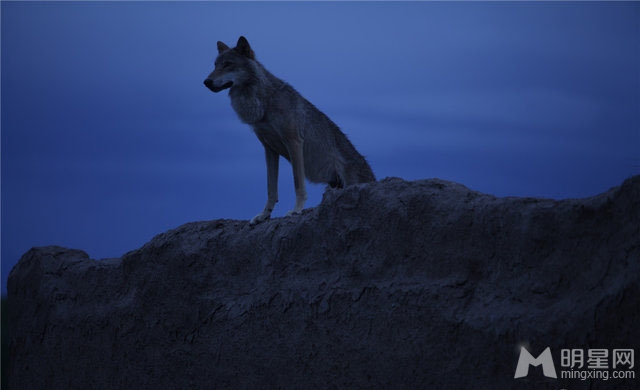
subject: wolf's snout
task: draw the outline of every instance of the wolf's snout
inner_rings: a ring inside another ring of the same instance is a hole
[[[219,83],[215,83],[213,79],[209,78],[205,79],[204,84],[207,88],[216,93],[228,88],[229,88],[233,85],[233,81],[229,81],[221,85]]]

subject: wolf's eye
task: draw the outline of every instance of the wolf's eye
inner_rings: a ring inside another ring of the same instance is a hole
[[[224,61],[222,65],[222,66],[226,68],[227,67],[231,66],[233,64],[229,61]]]

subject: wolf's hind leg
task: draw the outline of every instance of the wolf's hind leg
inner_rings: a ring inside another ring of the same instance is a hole
[[[252,219],[250,222],[251,225],[258,223],[270,218],[273,209],[278,200],[278,188],[277,190],[278,182],[279,158],[278,154],[265,146],[265,153],[267,169],[267,176],[268,198],[267,202],[263,211]]]

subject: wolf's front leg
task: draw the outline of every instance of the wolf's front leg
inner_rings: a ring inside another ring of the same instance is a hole
[[[264,209],[260,214],[251,219],[250,224],[253,225],[270,218],[273,209],[278,200],[278,192],[277,188],[278,182],[279,158],[278,154],[267,147],[265,147],[265,152],[267,171],[268,199]]]
[[[296,203],[294,209],[287,213],[288,216],[300,213],[303,209],[307,196],[305,182],[305,177],[303,149],[303,144],[302,140],[293,140],[289,142],[289,148],[290,160],[293,168],[294,184],[296,195]]]

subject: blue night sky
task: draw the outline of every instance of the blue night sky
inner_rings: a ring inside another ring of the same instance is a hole
[[[41,3],[1,1],[1,36],[2,292],[10,269],[29,247],[54,244],[86,250],[93,258],[117,257],[144,244],[156,234],[190,221],[224,218],[249,219],[262,210],[266,197],[266,174],[262,147],[248,126],[238,120],[225,93],[213,94],[201,84],[213,67],[217,39],[233,46],[240,35],[246,35],[260,61],[275,75],[287,81],[336,122],[370,163],[378,178],[396,176],[411,180],[435,177],[459,182],[473,189],[501,196],[582,197],[597,194],[640,172],[640,3],[562,3],[546,2],[524,3],[263,3],[173,2]],[[291,166],[283,160],[280,171],[280,199],[273,216],[281,216],[294,206]],[[308,208],[320,203],[324,185],[308,185]]]

